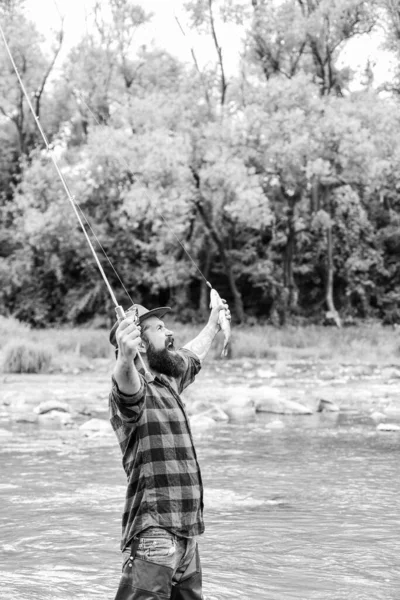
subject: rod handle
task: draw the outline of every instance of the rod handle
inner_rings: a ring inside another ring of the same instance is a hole
[[[140,352],[138,350],[137,355],[142,368],[144,371],[144,376],[146,381],[148,382],[153,380],[152,376],[146,367]],[[117,318],[119,322],[125,318],[126,316],[124,309],[119,305],[118,304],[115,308]],[[135,321],[138,326],[139,324],[139,319],[137,310],[136,309],[135,316]]]

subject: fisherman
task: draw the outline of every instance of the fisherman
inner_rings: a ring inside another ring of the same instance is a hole
[[[192,383],[220,327],[221,317],[230,321],[230,312],[227,303],[224,301],[212,309],[207,324],[197,337],[179,350],[175,350],[173,332],[166,328],[162,319],[171,308],[165,307],[148,310],[140,305],[134,305],[120,323],[116,323],[110,332],[110,340],[116,349],[117,358],[112,378],[112,389],[110,395],[110,418],[123,454],[123,466],[128,478],[125,505],[122,520],[122,534],[121,549],[123,553],[122,575],[115,600],[154,600],[170,598],[176,600],[199,600],[203,598],[200,560],[196,537],[204,532],[202,479],[185,408],[180,395],[187,386]]]

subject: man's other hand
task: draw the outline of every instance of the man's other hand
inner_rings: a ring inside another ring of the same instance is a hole
[[[213,326],[218,328],[220,327],[219,320],[220,313],[223,309],[225,312],[225,316],[229,322],[230,320],[231,322],[231,315],[229,307],[226,301],[227,300],[221,299],[222,303],[218,306],[212,309],[210,315],[209,320],[209,324],[213,325]]]
[[[118,354],[118,358],[128,361],[132,361],[136,357],[141,341],[141,327],[135,324],[134,317],[130,316],[122,320],[116,331],[116,339],[118,346],[119,353]]]

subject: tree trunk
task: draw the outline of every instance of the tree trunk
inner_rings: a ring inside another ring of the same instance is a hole
[[[200,179],[199,175],[195,169],[191,168],[198,194],[194,201],[197,210],[211,238],[218,248],[219,256],[224,267],[225,273],[227,277],[229,285],[234,302],[234,308],[235,314],[239,323],[243,322],[245,319],[244,309],[241,295],[237,287],[233,273],[233,267],[229,255],[226,253],[224,244],[222,240],[213,225],[204,207],[203,199],[200,190]]]
[[[244,322],[245,316],[242,299],[234,278],[232,266],[230,259],[226,253],[223,243],[210,221],[201,202],[196,201],[196,206],[205,226],[210,234],[218,249],[220,258],[223,264],[230,288],[234,301],[234,310],[239,323]]]
[[[333,320],[338,328],[342,327],[341,326],[341,321],[338,313],[334,305],[333,292],[334,269],[333,258],[333,246],[332,223],[327,227],[327,272],[326,293],[325,298],[328,311],[327,318],[329,320]]]
[[[293,262],[295,251],[296,236],[295,227],[295,220],[294,207],[297,200],[294,197],[290,204],[288,214],[288,233],[284,259],[284,286],[287,290],[287,310],[291,312],[296,309],[298,300],[298,292],[293,273]]]

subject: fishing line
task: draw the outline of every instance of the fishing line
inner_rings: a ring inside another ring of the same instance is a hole
[[[152,201],[146,189],[142,183],[136,178],[136,183],[138,183],[141,190],[148,201],[150,206],[154,209],[165,224],[170,232],[175,238],[194,266],[206,284],[210,289],[213,289],[212,286],[200,269],[198,265],[194,260],[179,237],[177,235],[157,206],[153,205]],[[105,125],[101,124],[98,120],[95,114],[83,97],[79,91],[75,91],[74,94],[79,96],[79,100],[84,104],[92,116],[98,126],[105,129]],[[128,161],[124,158],[125,163],[129,167]]]

